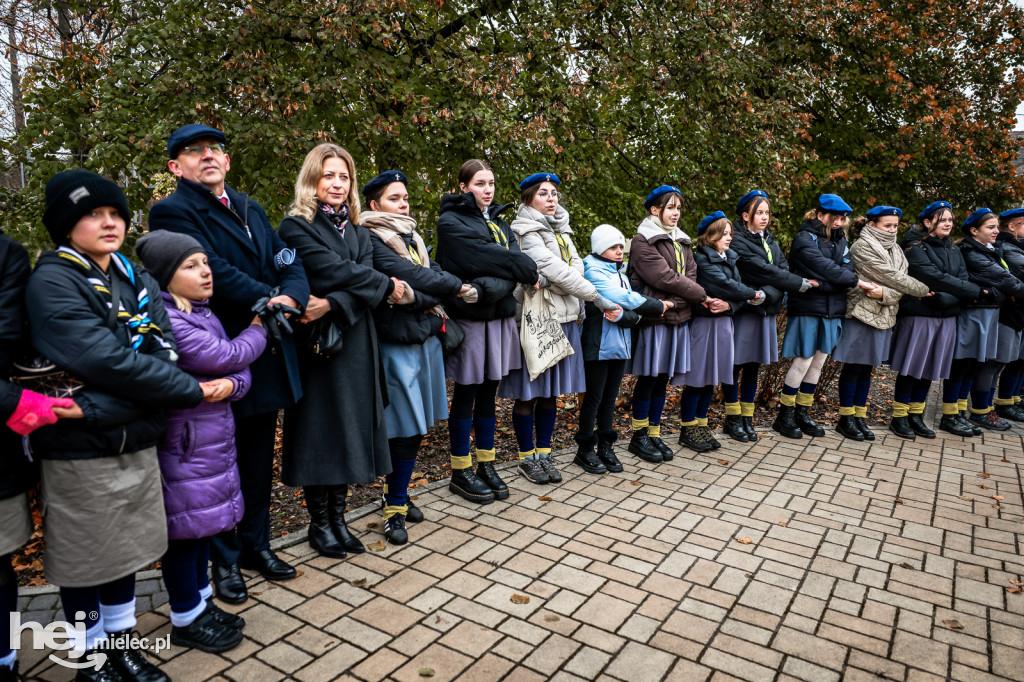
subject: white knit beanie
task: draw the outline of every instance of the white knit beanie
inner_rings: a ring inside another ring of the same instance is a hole
[[[625,248],[626,242],[625,236],[618,229],[611,225],[607,224],[601,224],[594,229],[591,235],[591,251],[593,254],[600,255],[608,249],[617,245],[621,245]]]

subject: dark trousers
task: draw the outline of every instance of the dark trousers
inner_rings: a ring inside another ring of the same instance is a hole
[[[215,565],[226,567],[237,563],[242,552],[258,552],[269,548],[270,538],[270,521],[269,516],[272,484],[275,435],[278,412],[273,412],[236,418],[236,441],[241,490],[244,504],[244,514],[236,528],[216,535],[211,540],[211,559]]]
[[[593,435],[596,421],[597,430],[600,435],[609,435],[614,433],[614,410],[625,368],[626,360],[597,360],[584,363],[586,385],[586,389],[580,413],[579,432],[579,440],[587,440]]]

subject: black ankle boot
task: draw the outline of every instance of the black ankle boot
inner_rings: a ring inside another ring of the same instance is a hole
[[[108,634],[108,641],[112,645],[102,650],[108,654],[107,662],[104,667],[111,665],[117,669],[123,679],[139,682],[170,682],[170,678],[153,664],[146,659],[141,650],[132,646],[132,634],[130,630]]]
[[[863,433],[856,426],[854,415],[841,415],[836,426],[836,431],[845,438],[860,442],[865,440]]]
[[[348,485],[327,486],[329,501],[328,507],[330,523],[335,537],[341,546],[349,553],[358,554],[366,551],[362,543],[351,533],[346,524],[344,516],[348,489]]]
[[[661,453],[651,442],[646,428],[635,430],[628,446],[628,451],[641,459],[650,463],[660,463],[664,460]]]
[[[449,486],[449,491],[470,502],[484,505],[493,503],[495,499],[494,493],[487,483],[479,478],[471,468],[453,470]]]
[[[592,434],[586,438],[580,438],[578,432],[575,438],[578,445],[578,449],[575,457],[573,463],[582,468],[585,472],[593,474],[600,474],[607,473],[607,468],[597,456],[595,449],[598,440],[596,435]]]
[[[773,430],[785,437],[793,439],[802,439],[803,433],[794,420],[795,406],[780,405],[778,414],[772,426]]]
[[[479,462],[476,472],[477,477],[487,485],[493,493],[494,499],[499,500],[503,500],[509,498],[509,489],[495,470],[493,461]]]
[[[699,453],[711,451],[714,447],[710,439],[710,431],[705,427],[694,425],[681,427],[679,440],[680,444]]]
[[[1019,406],[1015,404],[1009,405],[996,405],[995,408],[996,413],[1002,418],[1017,422],[1024,422],[1024,413]]]
[[[868,426],[864,417],[854,417],[854,423],[863,435],[866,441],[875,441],[875,436],[871,429]]]
[[[796,405],[794,412],[794,420],[798,428],[805,434],[812,437],[819,437],[825,435],[825,431],[810,415],[810,406]]]
[[[604,433],[598,433],[598,442],[596,454],[599,459],[610,473],[618,473],[623,471],[623,467],[614,452],[613,444],[617,438],[615,431],[608,434]]]
[[[915,434],[927,439],[932,439],[936,438],[935,432],[927,426],[923,419],[923,415],[911,413],[907,418],[907,424]]]
[[[889,426],[890,430],[897,435],[903,438],[913,440],[917,437],[915,433],[910,427],[908,423],[908,417],[893,417],[890,421]]]
[[[753,425],[753,418],[748,416],[741,417],[744,429],[747,434],[749,442],[755,442],[760,439]]]
[[[662,457],[662,461],[671,461],[674,457],[674,450],[659,436],[651,436],[648,428],[648,439],[653,446],[658,450]]]
[[[331,524],[329,512],[329,499],[327,489],[323,486],[305,486],[303,490],[307,511],[310,517],[310,521],[307,538],[310,545],[319,555],[330,558],[343,558],[347,556],[347,552],[335,536]]]
[[[723,432],[730,437],[740,442],[749,442],[750,438],[743,424],[743,417],[740,415],[726,415],[723,425]]]
[[[968,424],[964,424],[962,419],[958,415],[948,414],[944,414],[940,420],[939,429],[961,437],[972,437],[975,435],[972,427]]]

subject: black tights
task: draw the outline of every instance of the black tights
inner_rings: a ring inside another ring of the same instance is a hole
[[[450,411],[450,417],[454,419],[471,419],[474,415],[479,418],[493,418],[496,414],[496,394],[499,382],[495,380],[486,380],[480,384],[463,384],[455,383]]]
[[[633,401],[650,401],[656,397],[664,398],[667,393],[667,387],[669,380],[669,376],[667,373],[656,376],[641,376],[637,377],[633,392]]]
[[[579,442],[589,441],[593,436],[596,420],[598,432],[604,436],[614,435],[614,410],[625,367],[625,359],[585,362],[586,390],[580,412],[579,430],[577,438]]]

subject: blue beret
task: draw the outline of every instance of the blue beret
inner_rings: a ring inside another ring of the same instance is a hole
[[[1013,208],[1015,209],[1010,209],[999,214],[999,217],[1003,219],[1011,219],[1020,217],[1024,217],[1024,208]],[[988,210],[987,208],[982,210]]]
[[[667,193],[673,192],[679,194],[681,197],[681,192],[677,187],[668,185],[662,185],[652,191],[645,200],[645,208],[650,209],[658,198],[659,197]]]
[[[966,234],[969,229],[973,227],[977,227],[987,215],[995,215],[993,211],[986,207],[982,207],[971,213],[962,223],[962,231]],[[1024,215],[1024,209],[1021,209],[1020,215]]]
[[[768,199],[768,194],[761,190],[754,190],[749,192],[739,199],[736,209],[736,214],[740,215],[744,212],[744,208],[756,197],[760,197]]]
[[[887,216],[892,216],[901,217],[903,213],[901,209],[897,207],[880,205],[874,207],[867,211],[866,216],[868,219],[874,221],[875,219]]]
[[[919,219],[923,221],[924,219],[928,218],[941,209],[952,209],[951,204],[945,201],[937,201],[928,205],[919,215]]]
[[[519,185],[520,190],[524,190],[530,186],[544,182],[550,182],[558,186],[560,185],[560,181],[557,175],[550,173],[535,173],[525,178]]]
[[[400,182],[407,185],[407,179],[405,175],[399,171],[395,170],[389,170],[379,174],[366,183],[363,187],[361,191],[364,197],[367,197],[384,187],[394,182]]]
[[[726,218],[726,215],[721,211],[717,211],[708,215],[702,219],[698,226],[697,233],[698,237],[706,231],[709,226],[718,220]]]
[[[170,159],[175,159],[178,155],[181,148],[198,139],[205,138],[215,139],[226,146],[226,137],[223,132],[215,128],[199,124],[188,124],[173,131],[168,139],[167,148]]]
[[[853,210],[842,198],[835,194],[821,194],[818,200],[818,209],[824,212],[835,214],[849,215]]]

